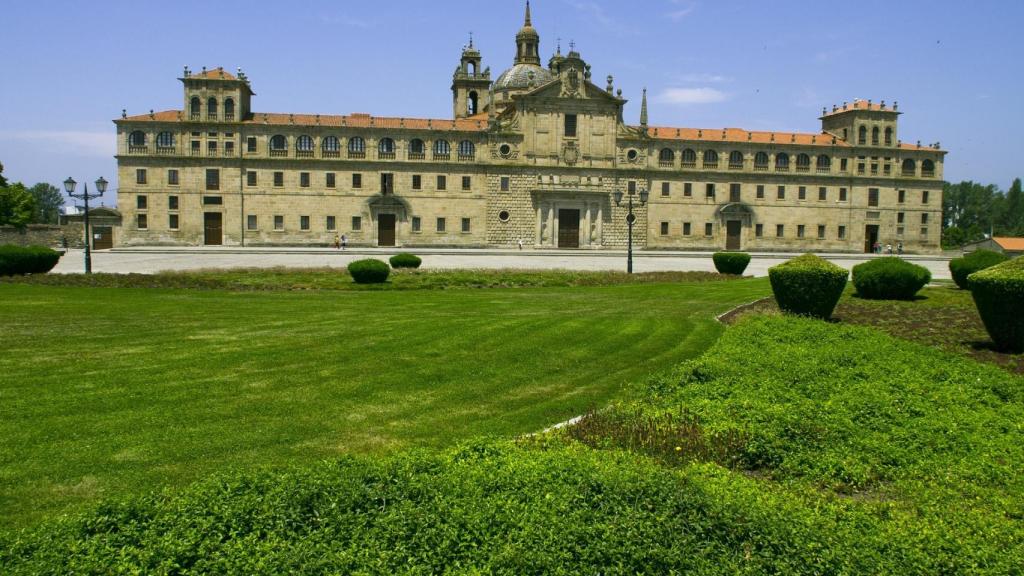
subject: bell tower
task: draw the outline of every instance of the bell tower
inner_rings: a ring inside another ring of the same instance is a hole
[[[516,36],[517,52],[514,64],[528,64],[541,65],[541,60],[539,54],[539,45],[540,39],[539,34],[532,25],[529,0],[526,1],[524,24]]]
[[[482,56],[474,46],[471,34],[469,45],[463,49],[459,66],[455,70],[452,87],[453,97],[453,118],[464,118],[485,112],[489,101],[490,75],[490,68],[481,70]]]

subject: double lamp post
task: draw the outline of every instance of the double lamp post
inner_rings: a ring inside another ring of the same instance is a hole
[[[624,195],[628,198],[628,212],[626,218],[628,228],[627,273],[632,274],[633,270],[633,226],[636,220],[634,209],[633,199],[636,194],[631,190],[628,194]],[[639,192],[639,206],[644,206],[647,202],[649,197],[649,193],[646,189]],[[621,190],[617,190],[613,193],[616,206],[621,206],[624,194]]]
[[[102,177],[95,181],[96,194],[89,194],[87,184],[85,184],[83,192],[75,194],[76,181],[70,177],[63,182],[66,193],[71,197],[84,200],[84,222],[85,244],[85,273],[90,274],[92,270],[91,261],[91,247],[92,241],[89,220],[89,200],[95,198],[102,196],[107,187],[107,181]]]

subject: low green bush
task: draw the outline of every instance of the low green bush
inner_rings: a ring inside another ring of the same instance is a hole
[[[971,293],[987,331],[998,348],[1012,352],[1024,352],[1024,257],[1019,257],[972,274],[967,278]]]
[[[396,269],[403,268],[419,268],[422,263],[422,259],[415,255],[408,253],[400,253],[391,257],[389,260],[391,266]]]
[[[374,259],[364,259],[349,263],[347,268],[355,283],[362,284],[377,284],[386,282],[390,274],[391,270],[387,263]]]
[[[949,268],[953,279],[957,286],[962,289],[967,289],[969,288],[967,279],[969,275],[982,270],[1001,263],[1009,259],[1007,256],[999,252],[988,250],[977,250],[959,258],[952,259],[949,263]]]
[[[858,295],[868,299],[895,300],[912,300],[918,291],[930,282],[932,273],[926,268],[908,262],[898,257],[884,257],[870,260],[854,266],[852,270],[852,280]]]
[[[60,258],[60,253],[42,246],[31,246],[25,247],[13,245],[1,245],[0,250],[0,276],[8,276],[30,274],[42,274],[48,272],[56,265]]]
[[[715,267],[718,272],[723,274],[742,275],[751,260],[751,256],[743,252],[717,252],[712,256]]]
[[[769,269],[769,277],[775,299],[781,311],[825,319],[830,317],[846,285],[848,273],[845,269],[812,254],[804,254]]]

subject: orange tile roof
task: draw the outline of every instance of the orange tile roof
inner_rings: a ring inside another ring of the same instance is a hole
[[[1018,237],[994,237],[991,239],[1001,246],[1004,250],[1013,251],[1024,251],[1024,238]]]
[[[898,113],[897,109],[892,106],[885,105],[883,100],[881,103],[860,99],[855,99],[851,104],[837,107],[833,110],[825,112],[824,117],[840,114],[856,110],[869,111],[880,111],[894,113]]]
[[[354,113],[346,116],[336,115],[257,113],[242,123],[250,125],[282,125],[402,129],[471,132],[484,131],[488,126],[486,113],[464,119],[422,119],[412,118],[378,117],[363,113]],[[169,110],[148,114],[129,116],[120,120],[137,122],[142,121],[171,122],[178,121],[184,118],[180,110]]]
[[[211,70],[205,70],[197,74],[195,73],[191,74],[190,78],[197,79],[212,79],[233,80],[237,80],[238,78],[232,74],[224,70],[222,66]]]
[[[786,144],[848,147],[849,144],[826,133],[803,133],[756,131],[749,131],[737,128],[709,129],[655,127],[650,127],[647,134],[655,139],[689,140],[713,142],[775,144]]]

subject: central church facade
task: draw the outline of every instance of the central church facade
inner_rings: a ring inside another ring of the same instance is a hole
[[[626,244],[628,202],[632,196],[635,246],[652,249],[861,252],[876,243],[902,243],[907,251],[927,252],[939,250],[943,152],[938,145],[905,144],[897,136],[898,104],[857,100],[822,111],[820,132],[796,133],[650,126],[645,92],[638,125],[624,121],[625,100],[610,75],[599,82],[578,51],[556,52],[544,65],[527,3],[524,25],[515,36],[516,54],[513,65],[494,79],[472,42],[464,49],[452,79],[453,117],[449,119],[386,118],[362,114],[334,115],[253,112],[254,92],[247,76],[217,69],[183,73],[184,108],[118,118],[119,209],[124,218],[117,245],[328,245],[343,234],[353,246],[515,247],[579,249],[623,248]]]

